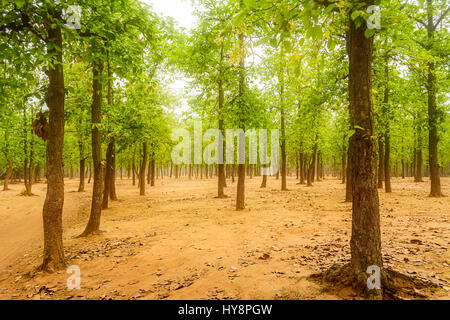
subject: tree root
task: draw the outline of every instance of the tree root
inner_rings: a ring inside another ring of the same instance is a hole
[[[427,299],[429,294],[434,292],[439,286],[433,283],[408,276],[397,271],[387,268],[382,269],[381,274],[381,290],[374,289],[370,290],[367,286],[367,279],[369,275],[365,273],[355,274],[350,264],[342,265],[335,264],[327,270],[318,274],[314,274],[309,277],[312,280],[320,283],[325,286],[324,291],[332,292],[340,296],[345,299],[370,299],[381,300]]]
[[[75,239],[82,238],[90,236],[99,235],[101,235],[105,233],[105,231],[100,230],[90,231],[86,231],[86,230],[81,234],[79,235],[74,237]]]

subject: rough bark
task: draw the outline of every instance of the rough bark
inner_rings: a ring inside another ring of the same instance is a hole
[[[430,197],[439,197],[443,196],[441,191],[440,174],[439,175],[440,167],[438,160],[438,143],[439,139],[437,130],[438,122],[438,115],[436,99],[436,85],[435,62],[429,62],[427,68],[427,80],[428,112],[429,138],[429,156],[430,176],[431,184]],[[433,21],[433,9],[432,0],[427,0],[427,33],[429,42],[430,44],[434,40],[435,28],[436,28]]]
[[[94,180],[90,215],[88,223],[84,231],[80,236],[87,236],[91,234],[99,232],[102,204],[103,178],[101,142],[101,134],[100,129],[103,91],[102,89],[103,63],[100,59],[94,60],[93,73],[93,99],[91,109],[92,126],[91,133],[93,167],[94,171]]]
[[[350,21],[349,36],[349,96],[350,122],[352,126],[356,125],[362,129],[356,128],[350,148],[350,156],[352,187],[352,232],[350,244],[351,250],[351,266],[357,285],[365,289],[368,275],[366,271],[369,266],[375,265],[382,269],[380,218],[379,211],[379,202],[376,179],[376,144],[374,138],[374,128],[372,90],[372,77],[371,73],[373,42],[373,37],[367,38],[365,34],[366,26],[363,22],[358,29],[354,21],[349,17]],[[379,290],[372,290],[371,295],[378,297],[382,294]],[[365,5],[372,5],[374,1],[368,1]]]
[[[62,64],[62,53],[63,51],[61,29],[59,25],[52,29],[49,24],[47,28],[47,53],[55,56],[54,63],[50,64],[47,74],[49,82],[46,97],[46,103],[49,110],[49,127],[48,138],[46,146],[46,163],[47,189],[46,196],[43,208],[43,228],[44,238],[43,261],[40,269],[47,271],[63,269],[66,265],[64,254],[62,234],[63,234],[62,223],[62,217],[64,198],[63,144],[64,136],[64,76]]]

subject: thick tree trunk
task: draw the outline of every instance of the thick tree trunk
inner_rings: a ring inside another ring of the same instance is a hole
[[[439,139],[437,130],[439,114],[437,110],[436,95],[436,87],[435,62],[429,62],[428,65],[427,84],[426,88],[428,97],[428,114],[429,136],[429,158],[430,174],[431,186],[430,197],[439,197],[443,196],[441,191],[440,174],[439,175],[440,166],[438,160],[438,143]],[[427,0],[427,32],[429,43],[431,43],[434,39],[435,28],[433,18],[433,9],[432,0]]]
[[[373,102],[372,97],[372,59],[373,37],[367,38],[365,34],[366,26],[363,22],[358,29],[354,21],[349,17],[350,21],[349,40],[349,83],[350,121],[352,126],[358,125],[362,129],[356,128],[350,147],[350,156],[353,204],[352,209],[352,232],[350,244],[351,250],[351,266],[358,285],[362,288],[366,288],[368,274],[366,272],[368,267],[374,265],[382,269],[383,265],[381,250],[381,239],[379,205],[376,177],[376,144],[374,138]],[[381,298],[381,290],[373,290],[370,295]],[[373,5],[373,0],[366,2],[366,6]],[[366,7],[360,9],[366,12]]]
[[[47,28],[47,54],[56,56],[54,62],[49,65],[48,75],[49,83],[46,96],[46,101],[49,111],[49,127],[48,138],[46,146],[46,164],[47,190],[43,210],[44,247],[43,252],[43,262],[40,269],[50,271],[62,269],[66,266],[63,247],[63,240],[62,217],[64,198],[63,144],[64,138],[64,76],[62,64],[62,53],[63,51],[61,29],[59,25],[52,29],[49,24]]]
[[[91,109],[92,127],[91,132],[93,165],[94,171],[94,178],[90,217],[87,225],[81,236],[87,236],[99,231],[101,215],[102,203],[103,179],[102,161],[101,138],[100,126],[101,122],[102,99],[103,93],[102,87],[103,65],[103,61],[99,60],[95,60],[93,68],[93,100]]]

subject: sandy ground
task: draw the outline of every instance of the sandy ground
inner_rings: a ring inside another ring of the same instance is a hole
[[[110,202],[110,208],[102,212],[101,234],[85,238],[74,238],[83,231],[88,218],[92,185],[88,185],[86,193],[76,193],[78,180],[66,180],[66,192],[64,210],[64,243],[68,264],[79,266],[81,273],[81,289],[69,290],[66,285],[69,275],[65,270],[54,274],[39,273],[29,276],[42,258],[42,206],[45,196],[45,184],[33,185],[34,197],[19,196],[22,185],[11,185],[12,190],[0,193],[0,299],[329,299],[354,298],[354,293],[347,289],[331,293],[307,277],[336,263],[343,263],[349,260],[349,243],[351,231],[351,204],[343,202],[345,187],[337,180],[331,178],[315,183],[313,187],[297,186],[295,178],[288,178],[288,192],[279,191],[280,181],[269,177],[267,189],[260,189],[260,178],[247,179],[246,209],[237,213],[234,209],[235,185],[228,181],[226,192],[231,198],[216,199],[216,180],[179,180],[171,179],[157,180],[155,187],[147,187],[147,196],[139,196],[137,188],[132,186],[130,180],[117,180],[118,201]],[[436,199],[428,198],[429,183],[415,183],[408,179],[393,179],[393,193],[389,195],[380,190],[380,202],[384,264],[398,271],[435,283],[439,288],[429,292],[417,292],[417,298],[422,294],[435,299],[450,299],[450,273],[450,197]],[[442,178],[443,192],[450,196],[450,178]]]

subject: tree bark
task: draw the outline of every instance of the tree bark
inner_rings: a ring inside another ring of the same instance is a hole
[[[94,61],[93,72],[93,98],[91,110],[92,126],[91,133],[92,149],[92,153],[94,173],[94,178],[90,217],[87,225],[81,236],[87,236],[91,234],[99,232],[102,204],[103,178],[102,159],[100,126],[101,122],[102,99],[103,93],[102,87],[103,65],[103,61],[98,59]]]
[[[385,139],[385,154],[384,161],[385,185],[385,192],[387,193],[391,193],[392,191],[390,176],[390,132],[389,127],[386,128]]]
[[[282,67],[280,71],[280,77],[279,81],[280,83],[280,108],[281,120],[280,118],[281,126],[281,191],[287,191],[287,180],[286,163],[287,159],[286,154],[286,141],[285,122],[285,118],[284,95],[284,68]]]
[[[245,113],[244,93],[245,83],[245,59],[244,34],[242,31],[239,35],[239,53],[240,57],[239,66],[239,110],[241,114]],[[245,163],[238,163],[238,178],[237,185],[236,206],[236,210],[243,210],[245,207],[245,183],[246,167]],[[245,133],[244,117],[241,116],[239,120],[240,124]]]
[[[368,275],[366,271],[369,266],[375,265],[382,269],[383,265],[381,250],[381,239],[379,205],[376,177],[376,144],[374,138],[374,128],[372,90],[372,65],[373,37],[367,38],[365,34],[366,26],[364,22],[357,28],[350,16],[352,12],[350,10],[349,17],[350,22],[349,35],[349,95],[350,123],[355,130],[350,149],[350,156],[352,187],[352,232],[350,244],[351,250],[351,265],[357,284],[362,288],[367,288],[366,284]],[[372,290],[371,295],[375,297],[381,297],[381,290]],[[374,0],[369,0],[361,10],[366,11],[367,6],[372,5]],[[355,125],[363,129],[355,128]]]
[[[342,157],[342,184],[345,184],[346,182],[346,166],[347,152],[345,144],[345,136],[344,138],[343,150]]]
[[[5,130],[5,142],[4,153],[7,163],[7,168],[4,181],[3,190],[5,191],[9,190],[9,181],[11,177],[12,173],[12,161],[9,156],[9,139],[8,132],[9,131]]]
[[[111,180],[112,158],[112,151],[113,145],[111,140],[108,144],[106,154],[106,164],[104,172],[105,172],[104,177],[104,185],[103,192],[102,205],[102,209],[107,209],[108,207],[110,191]]]
[[[383,182],[385,177],[384,170],[385,161],[384,160],[384,145],[382,136],[381,133],[378,139],[378,154],[379,158],[378,162],[378,188],[383,188]]]
[[[66,266],[63,247],[63,238],[62,217],[64,198],[63,142],[64,140],[64,76],[62,62],[62,53],[63,51],[61,29],[58,23],[54,29],[48,24],[47,31],[47,53],[55,57],[53,61],[49,66],[47,74],[49,81],[46,97],[46,103],[49,110],[49,127],[48,138],[46,146],[46,165],[47,187],[46,196],[43,208],[44,249],[43,250],[43,261],[40,269],[46,271],[52,271],[62,269]]]
[[[155,153],[156,152],[152,151],[151,157],[150,170],[151,172],[150,177],[150,186],[155,186]]]
[[[430,174],[431,186],[430,197],[439,197],[443,196],[441,191],[440,174],[439,175],[440,166],[438,160],[438,143],[439,139],[437,130],[438,122],[438,115],[436,99],[436,87],[435,62],[429,62],[427,68],[427,86],[426,86],[428,98],[429,145],[429,158]],[[432,0],[427,0],[427,33],[429,42],[431,46],[434,38],[435,28],[433,18],[433,11]]]
[[[140,194],[141,196],[145,195],[145,175],[147,160],[147,142],[145,142],[142,144],[143,148],[143,156],[140,168],[139,176],[140,178]]]

